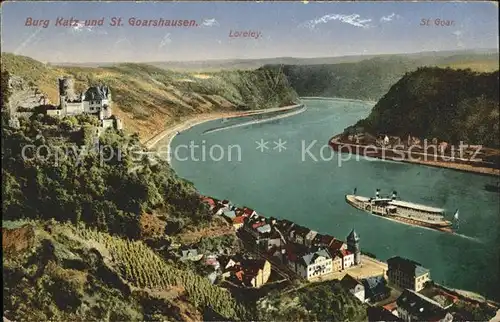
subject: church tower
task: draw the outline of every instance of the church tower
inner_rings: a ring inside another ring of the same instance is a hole
[[[357,234],[354,229],[353,229],[349,235],[347,237],[347,249],[354,254],[354,264],[358,266],[361,262],[361,254],[359,244],[359,240],[360,240]]]

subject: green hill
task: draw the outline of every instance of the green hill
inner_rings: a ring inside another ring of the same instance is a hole
[[[300,96],[313,96],[338,97],[376,101],[382,97],[405,73],[413,71],[420,67],[429,66],[460,68],[470,68],[477,71],[493,71],[498,69],[498,53],[473,53],[437,52],[435,53],[425,53],[402,55],[383,55],[355,62],[347,62],[332,64],[288,65],[283,65],[282,69],[292,86]],[[278,69],[278,65],[271,65],[267,67]]]
[[[2,53],[2,71],[7,70],[12,75],[22,77],[26,82],[35,84],[54,104],[58,102],[57,79],[62,76],[73,76],[75,83],[75,90],[80,91],[94,83],[105,83],[110,87],[115,105],[114,113],[123,119],[126,129],[131,133],[138,132],[145,141],[164,129],[166,123],[171,122],[182,116],[213,111],[247,110],[283,106],[296,101],[298,97],[282,74],[273,74],[269,69],[259,69],[251,71],[229,71],[206,73],[175,72],[144,64],[122,64],[106,67],[79,67],[57,66],[45,64],[28,57]]]
[[[463,141],[472,144],[481,144],[487,147],[500,147],[499,128],[499,72],[484,73],[474,72],[470,70],[460,70],[435,68],[421,68],[404,76],[379,100],[368,117],[356,124],[355,128],[364,128],[364,131],[374,134],[383,133],[405,137],[409,134],[418,137],[431,139],[435,137],[441,140],[456,143]]]

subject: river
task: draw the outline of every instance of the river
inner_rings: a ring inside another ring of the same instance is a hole
[[[273,121],[209,133],[204,132],[223,125],[220,120],[203,123],[176,136],[172,142],[172,151],[177,150],[177,155],[172,160],[172,166],[179,175],[195,184],[200,193],[218,198],[230,200],[238,205],[251,207],[263,215],[288,219],[322,233],[327,233],[344,240],[353,227],[361,237],[361,249],[374,254],[382,261],[397,255],[415,260],[431,270],[431,277],[437,282],[450,287],[474,291],[490,298],[500,299],[500,267],[498,249],[500,242],[500,202],[497,194],[483,190],[484,184],[497,182],[495,178],[420,165],[366,159],[334,154],[327,145],[328,139],[369,114],[373,104],[346,100],[320,100],[308,99],[303,101],[308,109],[303,113]],[[460,214],[460,233],[476,240],[397,223],[373,216],[353,208],[345,203],[344,196],[356,187],[359,195],[373,196],[376,188],[380,188],[384,195],[396,190],[401,199],[446,209],[449,217],[459,208]],[[198,146],[187,150],[190,143]]]

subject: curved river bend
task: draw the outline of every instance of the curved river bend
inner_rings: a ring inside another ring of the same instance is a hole
[[[329,138],[368,115],[373,105],[366,103],[339,99],[331,100],[302,100],[308,108],[304,113],[265,123],[233,128],[202,135],[205,131],[222,126],[220,120],[204,123],[177,135],[172,142],[172,149],[179,152],[172,160],[172,166],[180,176],[194,183],[202,194],[230,200],[239,205],[253,208],[262,215],[288,219],[322,233],[328,233],[343,240],[353,227],[360,234],[362,250],[373,253],[381,260],[397,255],[415,260],[430,269],[433,280],[451,287],[465,289],[499,300],[500,270],[498,247],[500,240],[500,202],[497,194],[482,190],[486,183],[495,183],[495,178],[413,164],[351,158],[334,154],[327,145]],[[372,196],[377,187],[387,194],[396,189],[402,199],[447,209],[449,217],[458,207],[461,221],[460,233],[478,240],[477,241],[443,233],[400,224],[372,216],[351,207],[344,202],[344,194],[352,192],[355,186],[360,195]],[[260,140],[265,144],[257,149]],[[198,146],[188,150],[189,144]]]

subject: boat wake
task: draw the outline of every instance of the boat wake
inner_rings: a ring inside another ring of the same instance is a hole
[[[447,233],[449,232],[441,232],[437,230],[430,228],[421,226],[417,226],[395,220],[391,218],[383,217],[378,217],[381,218],[386,219],[394,222],[406,225],[420,229],[424,229],[430,231],[432,231],[438,233],[443,233],[449,235],[455,236],[469,240],[478,243],[483,243],[480,239],[455,232]]]
[[[268,118],[259,120],[254,120],[246,122],[218,128],[206,130],[203,134],[203,135],[216,132],[230,129],[240,127],[248,126],[250,125],[264,123],[273,121],[299,114],[307,110],[307,108],[304,104],[304,106],[298,110]]]
[[[473,237],[461,234],[455,232],[451,234],[462,238],[467,239],[474,242],[479,243],[484,243],[481,240],[475,237]]]

